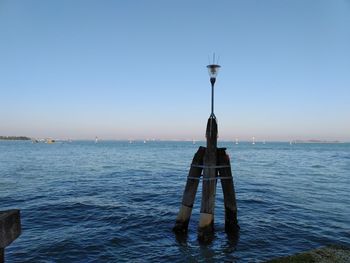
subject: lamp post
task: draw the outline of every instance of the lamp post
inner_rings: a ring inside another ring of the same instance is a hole
[[[216,118],[214,112],[214,85],[216,81],[216,77],[221,66],[217,64],[211,64],[207,66],[209,75],[210,76],[211,88],[212,88],[211,93],[211,113],[210,118]]]
[[[225,231],[238,239],[238,234],[237,232],[239,228],[237,218],[237,209],[235,193],[231,168],[230,159],[226,152],[226,148],[217,148],[217,143],[218,127],[216,117],[214,113],[214,87],[218,72],[221,66],[215,63],[215,55],[214,55],[212,64],[207,65],[210,78],[211,88],[211,114],[208,120],[206,130],[206,139],[207,143],[206,147],[200,147],[194,157],[189,171],[180,209],[173,230],[177,233],[186,233],[187,231],[198,186],[201,179],[202,181],[202,196],[200,214],[198,229],[198,240],[206,242],[211,241],[213,237],[214,225],[214,217],[216,188],[217,180],[220,179],[224,196],[225,216]]]

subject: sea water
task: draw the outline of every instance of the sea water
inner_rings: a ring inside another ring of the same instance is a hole
[[[197,194],[187,236],[179,238],[172,231],[180,204],[191,161],[199,145],[205,146],[205,142],[182,142],[136,141],[132,143],[120,141],[90,141],[58,142],[53,144],[35,143],[28,141],[0,141],[0,210],[16,208],[21,209],[22,235],[6,249],[6,262],[177,262],[216,261],[257,262],[330,244],[350,245],[350,144],[320,144],[258,143],[254,145],[247,143],[220,142],[220,146],[227,148],[231,161],[237,198],[240,233],[238,240],[227,236],[224,231],[224,213],[222,189],[219,182],[217,186],[215,216],[215,237],[211,244],[200,244],[197,239],[197,229],[200,211],[201,185]]]

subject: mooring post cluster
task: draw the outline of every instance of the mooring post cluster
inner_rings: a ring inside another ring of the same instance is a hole
[[[200,147],[194,156],[187,179],[180,209],[177,217],[175,227],[172,229],[177,233],[186,233],[191,215],[196,193],[200,179],[202,179],[202,195],[200,215],[198,231],[198,238],[202,241],[209,241],[212,237],[214,230],[214,215],[216,188],[217,180],[220,179],[224,196],[225,218],[225,230],[229,233],[237,233],[239,227],[237,217],[237,207],[233,179],[231,171],[230,159],[226,152],[226,148],[217,148],[218,127],[216,117],[214,113],[214,85],[216,81],[216,77],[220,66],[215,64],[215,57],[213,63],[207,66],[209,72],[212,91],[211,102],[211,113],[207,123],[206,134],[206,147]]]

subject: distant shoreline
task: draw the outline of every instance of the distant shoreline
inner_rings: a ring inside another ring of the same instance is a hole
[[[302,144],[335,144],[350,143],[350,142],[346,141],[332,140],[323,140],[312,139],[308,140],[302,140],[280,141],[270,141],[266,140],[262,141],[258,140],[255,143],[257,144],[264,143],[279,143]],[[145,139],[147,140],[141,139],[136,139],[132,140],[128,139],[99,139],[102,141],[123,141],[140,142],[138,141],[144,142],[142,141],[151,142],[193,142],[197,143],[201,142],[205,142],[205,139],[200,140],[200,139],[196,140],[184,139],[151,139],[153,140]],[[13,141],[25,140],[24,141],[30,140],[34,140],[33,138],[25,136],[0,136],[0,140]],[[94,139],[74,139],[74,141],[89,141]],[[223,140],[219,140],[224,143],[230,143],[234,141],[225,139]],[[238,143],[251,143],[251,141],[247,140],[243,140]],[[55,141],[65,141],[69,139],[67,139],[55,139]]]
[[[342,143],[342,142],[337,140],[333,141],[321,140],[296,140],[291,142],[296,143]]]
[[[31,138],[24,136],[0,136],[0,140],[31,140]]]

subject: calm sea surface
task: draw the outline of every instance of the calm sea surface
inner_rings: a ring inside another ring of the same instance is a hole
[[[153,262],[216,261],[257,262],[333,243],[350,245],[350,144],[318,144],[258,143],[254,144],[225,142],[220,145],[227,147],[231,158],[239,212],[240,236],[237,241],[228,238],[224,231],[224,212],[221,185],[218,183],[215,216],[215,238],[210,245],[199,244],[197,237],[201,191],[199,187],[187,237],[177,238],[171,231],[179,208],[190,163],[199,145],[204,145],[204,141],[195,145],[190,142],[133,142],[100,142],[96,144],[92,141],[48,144],[19,141],[0,141],[0,210],[15,208],[21,209],[23,234],[5,250],[8,262]]]

